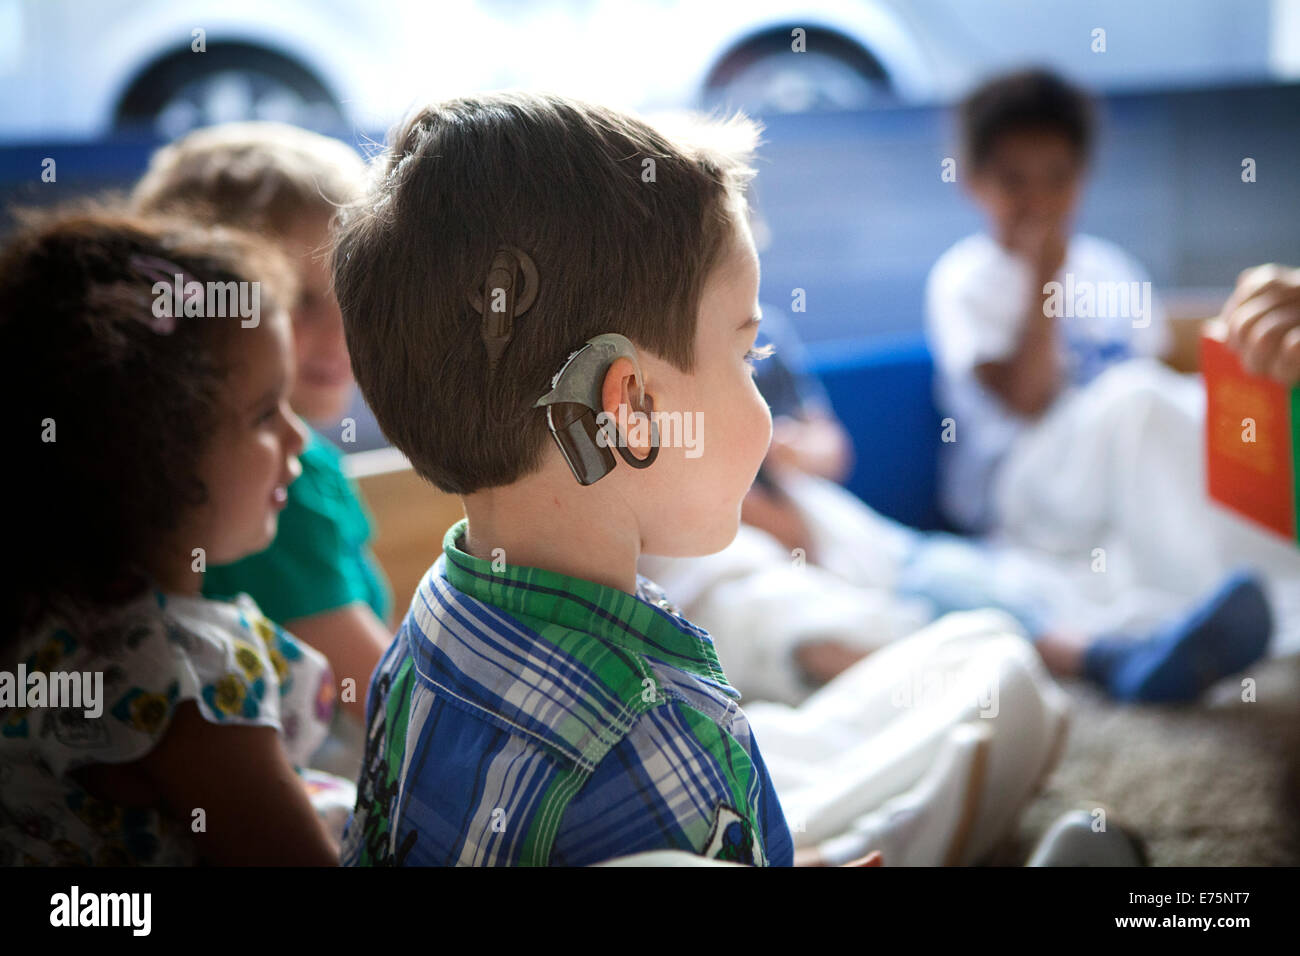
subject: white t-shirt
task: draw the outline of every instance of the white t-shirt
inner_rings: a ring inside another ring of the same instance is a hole
[[[943,254],[930,271],[926,294],[926,331],[936,367],[936,397],[942,416],[953,418],[953,440],[945,443],[940,461],[940,497],[943,508],[953,522],[969,531],[986,530],[992,521],[991,494],[995,469],[1016,439],[1035,422],[1012,413],[975,377],[976,366],[1008,358],[1016,347],[1033,279],[1030,266],[1004,249],[991,236],[981,233],[962,239]],[[1135,356],[1160,357],[1169,345],[1167,322],[1143,267],[1114,244],[1085,234],[1070,239],[1065,259],[1045,306],[1057,317],[1057,341],[1069,390],[1085,385],[1108,366]]]

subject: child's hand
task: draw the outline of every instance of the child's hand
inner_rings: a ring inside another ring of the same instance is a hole
[[[811,542],[811,534],[800,513],[786,497],[779,498],[755,484],[742,500],[741,517],[743,522],[768,533],[792,553],[797,549],[802,550],[806,563],[815,563]]]
[[[842,865],[848,867],[878,867],[883,866],[883,858],[881,852],[877,850],[869,853],[866,856]]]
[[[774,417],[772,438],[765,464],[776,469],[790,468],[837,482],[843,481],[852,465],[852,446],[847,433],[836,419],[828,415],[814,414],[805,420],[782,416]]]
[[[816,847],[811,847],[795,851],[794,866],[799,867],[824,867],[829,866]],[[883,858],[880,851],[872,851],[866,855],[840,866],[849,867],[858,867],[869,866],[876,867],[883,866]]]
[[[1010,249],[1028,264],[1033,271],[1035,283],[1034,292],[1039,295],[1044,284],[1052,279],[1064,264],[1068,241],[1067,234],[1060,223],[1043,221],[1026,221],[1014,227],[1009,238]]]
[[[1064,234],[1053,227],[1041,231],[1037,234],[1033,251],[1034,255],[1030,260],[1035,269],[1036,292],[1041,294],[1041,287],[1053,279],[1064,265],[1068,242]]]
[[[1241,357],[1243,366],[1253,374],[1270,376],[1285,385],[1300,384],[1300,269],[1270,264],[1245,270],[1239,276],[1236,288],[1224,306],[1221,314],[1228,327],[1228,343]]]

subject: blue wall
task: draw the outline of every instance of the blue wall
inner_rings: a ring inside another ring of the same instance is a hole
[[[947,528],[937,509],[936,465],[940,439],[940,419],[932,398],[933,367],[929,353],[921,339],[907,338],[895,340],[885,339],[855,346],[815,345],[809,349],[812,365],[826,386],[833,407],[852,438],[855,452],[854,467],[844,485],[884,515],[926,530]]]
[[[956,155],[946,112],[931,109],[895,109],[874,112],[770,117],[757,182],[757,199],[774,237],[763,258],[763,300],[789,309],[792,288],[806,289],[808,312],[795,316],[806,341],[854,339],[873,334],[919,333],[924,282],[929,267],[947,247],[982,224],[959,184],[940,181],[941,159]],[[1300,261],[1300,85],[1111,97],[1105,103],[1094,173],[1081,210],[1079,228],[1120,243],[1146,266],[1157,286],[1221,288],[1226,295],[1241,268],[1267,261]],[[1241,160],[1248,155],[1257,161],[1257,183],[1241,182]]]

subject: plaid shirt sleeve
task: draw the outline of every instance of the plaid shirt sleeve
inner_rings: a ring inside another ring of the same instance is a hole
[[[675,849],[742,863],[790,865],[793,850],[788,828],[762,759],[751,739],[750,751],[712,719],[677,699],[642,713],[625,737],[605,756],[565,809],[551,853],[551,865],[581,866],[648,850]]]

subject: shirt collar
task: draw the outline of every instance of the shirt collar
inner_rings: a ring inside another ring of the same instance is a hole
[[[654,583],[638,575],[638,595],[549,570],[489,561],[470,555],[462,547],[468,519],[462,519],[450,528],[444,537],[445,575],[454,588],[483,602],[515,614],[551,621],[567,628],[592,634],[638,655],[654,659],[709,681],[735,700],[741,694],[729,685],[708,632],[681,617]]]

